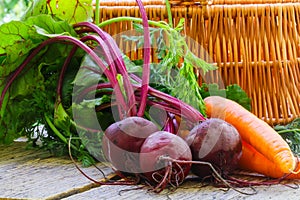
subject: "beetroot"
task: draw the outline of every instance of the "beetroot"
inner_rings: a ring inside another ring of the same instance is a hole
[[[190,149],[186,142],[180,137],[169,132],[163,131],[159,131],[152,134],[148,137],[146,139],[141,147],[140,156],[140,166],[143,173],[146,178],[149,182],[155,186],[155,189],[161,189],[165,188],[167,184],[178,186],[185,178],[188,174],[190,170],[192,157]]]
[[[152,122],[148,120],[141,117],[129,117],[114,123],[109,126],[106,130],[102,140],[103,152],[106,158],[116,169],[124,172],[135,173],[140,173],[139,164],[139,155],[140,149],[146,137],[158,130],[157,126]]]
[[[231,125],[223,120],[214,118],[211,118],[204,121],[193,128],[185,139],[190,147],[193,157],[193,161],[203,161],[211,163],[213,167],[215,167],[220,174],[228,174],[234,170],[237,166],[238,160],[240,159],[242,152],[242,144],[240,136],[237,130]],[[193,164],[191,169],[193,173],[199,176],[199,177],[203,177],[211,175],[212,171],[210,166],[202,164]]]

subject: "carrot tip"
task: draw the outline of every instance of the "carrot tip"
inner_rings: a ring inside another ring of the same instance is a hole
[[[293,174],[299,174],[300,172],[300,168],[299,157],[297,156],[296,164],[296,168],[294,170],[290,170],[290,173]]]
[[[298,174],[300,171],[300,169],[296,170],[298,171],[290,170],[291,175],[292,174]]]
[[[300,169],[297,171],[290,170],[291,174],[298,174],[300,171]]]

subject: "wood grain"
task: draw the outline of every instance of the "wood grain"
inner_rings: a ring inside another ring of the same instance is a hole
[[[116,199],[156,199],[160,200],[169,199],[175,200],[190,199],[233,200],[244,199],[248,200],[263,199],[298,199],[300,193],[300,189],[293,189],[287,186],[280,184],[279,185],[254,187],[257,194],[253,195],[245,195],[231,189],[218,188],[211,186],[207,186],[202,183],[195,181],[188,181],[174,191],[166,190],[159,194],[152,193],[148,189],[150,188],[136,189],[142,185],[132,186],[100,186],[93,183],[86,179],[75,167],[71,160],[67,157],[52,157],[50,153],[40,150],[35,149],[27,150],[25,142],[18,142],[8,146],[0,145],[0,199],[44,199],[53,200],[57,199],[80,200],[89,199],[93,200]],[[103,178],[94,167],[82,168],[88,175],[98,180]],[[107,176],[113,175],[112,170],[107,166],[100,163],[96,165],[101,168]],[[250,188],[240,188],[241,191],[251,193],[254,191]],[[296,186],[294,181],[285,183],[291,186]]]

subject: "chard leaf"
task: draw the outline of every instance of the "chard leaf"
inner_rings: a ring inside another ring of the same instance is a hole
[[[0,72],[2,78],[8,75],[13,71],[20,65],[31,50],[39,45],[43,41],[44,37],[40,35],[36,34],[36,30],[34,26],[28,25],[23,22],[15,21],[10,22],[0,26],[0,38],[6,38],[0,41],[0,48],[1,54],[5,54],[5,58],[0,66]]]
[[[129,57],[125,55],[123,55],[123,59],[127,70],[129,74],[132,73],[142,74],[142,63],[141,65],[137,65],[132,61],[131,61]]]
[[[78,104],[73,104],[73,106],[74,106],[78,109],[84,109],[86,108],[93,109],[96,107],[94,106],[99,106],[105,103],[110,103],[111,101],[111,97],[107,95],[104,95],[100,97],[94,99],[84,100]]]
[[[50,13],[58,18],[65,20],[72,24],[75,23],[86,21],[92,21],[93,11],[92,0],[75,0],[71,1],[61,0],[49,0],[47,4],[48,4],[48,9]]]
[[[33,0],[31,5],[28,9],[27,11],[24,15],[22,19],[25,20],[30,17],[32,16],[36,16],[42,14],[46,14],[48,13],[46,1],[44,0]]]
[[[58,103],[60,104],[56,105],[54,113],[54,124],[56,127],[61,129],[64,130],[65,133],[68,133],[65,135],[70,136],[70,132],[71,122],[70,116],[68,115],[66,111],[63,107],[62,103]]]
[[[88,21],[92,21],[93,13],[93,11],[92,0],[74,0],[70,1],[62,0],[34,0],[34,1],[31,6],[26,13],[23,18],[23,20],[25,20],[30,17],[35,16],[37,16],[43,14],[51,14],[51,16],[68,22],[68,23],[73,24],[79,22]]]
[[[97,115],[100,113],[96,112],[98,113],[95,112],[95,107],[105,103],[111,102],[111,96],[106,95],[102,95],[104,96],[88,100],[83,100],[82,102],[78,103],[73,103],[71,108],[73,113],[74,118],[76,118],[75,123],[79,126],[80,126],[84,127],[88,129],[101,130],[101,126],[99,126],[100,121],[105,121],[108,119],[102,120],[98,120],[98,119]]]
[[[2,106],[0,110],[0,125],[1,123],[1,119],[5,118],[4,117],[6,107],[9,100],[9,92],[7,92],[3,100]],[[4,85],[0,86],[0,91],[2,91],[4,89],[5,85],[3,84]]]
[[[72,27],[68,23],[64,21],[55,21],[51,16],[47,15],[38,15],[40,16],[29,17],[25,22],[17,21],[13,21],[9,23],[3,24],[0,28],[0,38],[5,38],[4,40],[0,40],[0,53],[2,62],[0,64],[0,71],[1,77],[6,77],[20,65],[28,55],[30,51],[39,45],[43,41],[48,37],[53,37],[58,34],[66,34],[75,36],[76,34]]]
[[[54,37],[60,35],[69,35],[76,36],[76,33],[70,24],[65,21],[58,21],[49,15],[43,14],[40,15],[31,17],[29,17],[26,21],[25,20],[26,24],[31,25],[35,27],[37,33],[43,36],[50,37]]]
[[[5,57],[5,52],[4,47],[3,49],[0,45],[0,64],[5,60],[6,56]]]
[[[44,78],[40,71],[40,70],[42,66],[41,64],[38,69],[38,70],[34,68],[30,68],[26,71],[26,75],[22,76],[21,78],[17,78],[13,83],[10,88],[10,99],[12,99],[16,98],[20,96],[25,96],[31,93],[36,89],[43,89],[41,88],[37,88],[37,86],[43,83],[44,79]]]
[[[84,86],[86,87],[94,85],[100,81],[103,78],[102,73],[102,72],[99,67],[88,54],[87,56],[85,56],[81,64],[81,66],[73,82],[74,85],[79,86]],[[104,63],[103,59],[102,60]]]
[[[0,132],[2,132],[2,136],[0,136],[0,142],[8,143],[20,136],[25,135],[29,137],[32,133],[32,129],[36,126],[37,122],[41,123],[45,123],[43,120],[45,114],[49,115],[53,115],[54,109],[54,104],[56,96],[56,85],[58,77],[57,69],[62,66],[63,60],[57,58],[63,56],[54,45],[47,49],[47,51],[36,55],[36,57],[29,65],[26,71],[25,71],[14,81],[9,90],[9,94],[12,94],[8,100],[3,116],[0,120]],[[66,47],[62,46],[60,47],[64,49]]]

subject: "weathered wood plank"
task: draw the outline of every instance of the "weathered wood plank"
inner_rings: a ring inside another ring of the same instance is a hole
[[[280,200],[284,199],[289,200],[295,200],[299,199],[300,191],[299,189],[293,189],[286,186],[281,185],[265,186],[254,187],[257,193],[252,195],[245,195],[231,189],[229,190],[224,190],[211,186],[200,187],[202,186],[194,182],[187,182],[174,191],[165,191],[160,194],[156,194],[143,189],[135,190],[133,189],[138,187],[128,186],[103,186],[96,188],[94,188],[88,191],[68,197],[67,200],[82,200],[86,199],[93,200],[99,199],[104,200],[135,199],[141,199],[174,200],[192,199],[211,200],[238,200],[242,199],[247,200],[270,199],[275,200]],[[254,191],[249,188],[240,188],[241,192],[253,193]]]
[[[175,191],[171,192],[165,191],[160,194],[155,194],[150,192],[146,190],[135,190],[136,187],[128,186],[116,186],[112,187],[104,186],[97,188],[95,188],[85,192],[68,197],[67,200],[94,199],[144,199],[156,199],[161,200],[168,199],[177,200],[188,199],[219,200],[236,200],[245,199],[249,200],[266,199],[276,199],[280,200],[284,199],[291,200],[295,199],[299,199],[300,190],[296,189],[292,189],[282,185],[266,186],[254,187],[258,194],[248,195],[242,194],[235,191],[231,189],[229,190],[224,190],[210,186],[201,187],[194,184],[196,183],[187,182]],[[254,192],[249,188],[239,189],[244,192]]]
[[[86,199],[140,199],[156,199],[160,200],[169,199],[179,200],[186,199],[206,199],[211,200],[216,199],[233,200],[244,199],[248,200],[265,199],[292,199],[299,199],[300,189],[293,189],[283,185],[264,186],[254,187],[258,194],[252,195],[245,195],[237,192],[232,189],[225,191],[215,187],[209,186],[202,187],[201,183],[189,181],[182,185],[175,191],[164,190],[161,194],[157,194],[150,192],[146,189],[135,189],[140,186],[99,186],[86,179],[75,167],[68,157],[60,158],[52,157],[48,152],[33,150],[25,150],[25,143],[15,143],[14,145],[8,146],[0,146],[0,199],[4,198],[23,199],[65,199],[69,200]],[[101,177],[99,171],[92,167],[82,169],[92,177],[99,180]],[[112,170],[107,166],[99,164],[98,166],[103,170],[106,175],[112,173]],[[249,188],[242,188],[241,191],[246,192],[254,192]],[[294,186],[294,181],[287,183]]]
[[[0,146],[0,182],[1,180],[0,189],[0,198],[9,198],[42,199],[68,196],[74,194],[87,190],[96,186],[87,179],[77,170],[72,162],[66,157],[57,158],[52,157],[48,152],[36,150],[25,150],[25,143],[16,143],[10,146]],[[93,167],[91,167],[82,169],[88,174],[97,179],[101,178],[100,172]],[[110,168],[104,166],[99,164],[106,175],[112,172]]]

